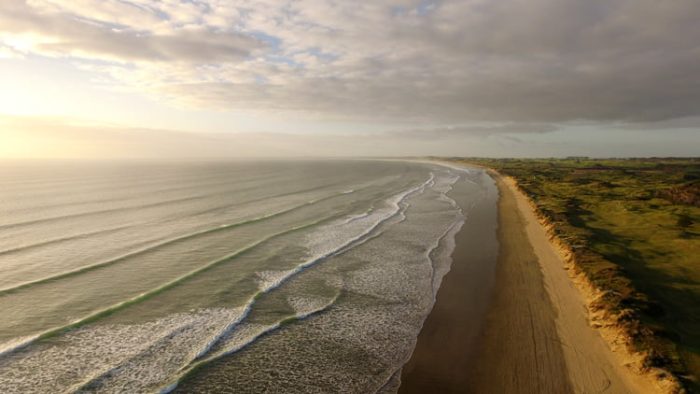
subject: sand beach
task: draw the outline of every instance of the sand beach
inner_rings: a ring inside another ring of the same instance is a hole
[[[499,190],[497,235],[498,243],[497,258],[485,250],[474,256],[474,228],[480,226],[467,226],[457,236],[457,246],[453,255],[452,270],[447,274],[437,295],[435,307],[424,323],[415,351],[403,371],[400,393],[437,392],[491,393],[593,393],[663,392],[659,388],[627,366],[631,361],[620,352],[613,351],[597,329],[589,324],[585,298],[576,286],[556,245],[549,240],[545,229],[539,222],[527,198],[518,190],[514,181],[491,171]],[[465,292],[473,278],[474,264],[488,264],[488,260],[496,258],[493,284],[485,283],[488,300],[483,310],[474,307],[475,301]],[[490,230],[482,227],[482,236]]]

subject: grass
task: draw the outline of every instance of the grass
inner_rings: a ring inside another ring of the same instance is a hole
[[[489,167],[505,175],[514,177],[523,191],[534,201],[542,216],[552,224],[556,233],[574,252],[575,265],[595,286],[607,293],[598,306],[614,314],[629,336],[634,349],[646,354],[645,366],[663,368],[681,377],[688,389],[700,392],[697,379],[700,375],[700,159],[623,159],[597,160],[585,158],[557,159],[455,159]]]

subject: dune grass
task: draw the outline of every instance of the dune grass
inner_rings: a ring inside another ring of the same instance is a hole
[[[642,159],[596,160],[586,158],[521,160],[513,159],[472,159],[455,159],[489,167],[516,179],[521,189],[534,201],[540,212],[554,227],[556,234],[573,249],[576,266],[600,289],[606,292],[602,307],[617,314],[631,340],[631,346],[648,355],[645,359],[646,366],[664,368],[683,378],[685,384],[692,391],[699,391],[700,359],[700,159]]]

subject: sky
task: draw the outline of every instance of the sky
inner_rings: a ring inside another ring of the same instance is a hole
[[[589,156],[602,157],[645,156],[698,156],[700,150],[700,3],[696,0],[377,0],[365,2],[330,0],[0,0],[0,158],[200,158],[316,156],[414,156],[427,155],[517,157]]]

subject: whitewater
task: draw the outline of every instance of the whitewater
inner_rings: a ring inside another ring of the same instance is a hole
[[[19,393],[298,392],[395,392],[402,367],[411,354],[420,329],[433,304],[442,279],[449,270],[457,232],[469,223],[469,212],[494,184],[481,170],[452,168],[430,163],[361,160],[329,161],[258,161],[181,163],[151,162],[7,162],[0,170],[0,393]]]

